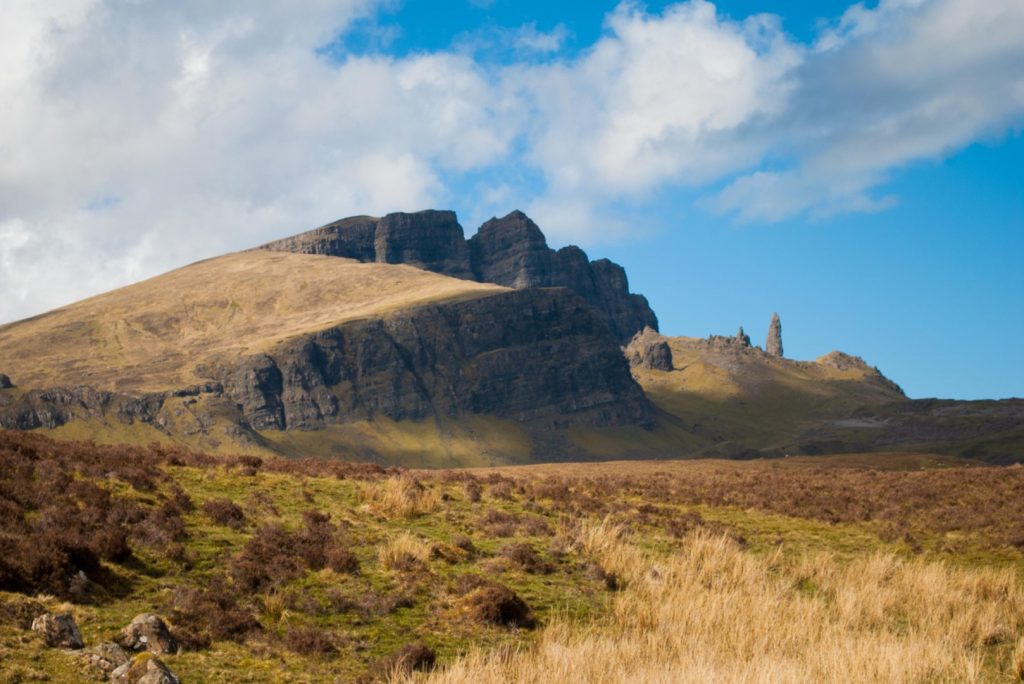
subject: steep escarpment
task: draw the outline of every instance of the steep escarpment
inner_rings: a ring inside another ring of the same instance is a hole
[[[269,250],[338,256],[366,262],[405,264],[448,275],[520,289],[536,287],[566,287],[580,296],[600,315],[620,342],[628,341],[632,335],[646,327],[657,329],[657,319],[644,296],[629,292],[628,280],[622,267],[605,259],[590,261],[585,252],[577,247],[569,246],[556,251],[548,247],[544,235],[534,222],[520,211],[488,221],[467,241],[453,211],[429,211],[390,214],[382,218],[361,216],[344,219],[296,236],[268,243],[261,248]]]
[[[599,319],[584,304],[565,290],[521,290],[458,303],[429,306],[377,319],[352,322],[283,343],[271,350],[220,370],[225,393],[240,406],[246,422],[256,429],[316,429],[325,425],[381,415],[396,420],[481,414],[552,427],[584,424],[595,426],[638,424],[650,421],[651,413],[645,397],[630,376],[627,365]]]

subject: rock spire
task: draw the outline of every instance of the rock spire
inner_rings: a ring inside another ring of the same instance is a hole
[[[777,313],[773,313],[769,327],[765,350],[768,355],[776,357],[784,357],[782,340],[781,325],[779,317]]]
[[[747,335],[741,325],[735,337],[736,340],[741,346],[750,348],[751,342],[749,335]]]

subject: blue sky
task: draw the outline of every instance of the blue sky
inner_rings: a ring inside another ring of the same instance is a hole
[[[841,2],[604,2],[329,0],[247,2],[71,0],[10,0],[0,13],[0,190],[0,321],[15,320],[206,257],[302,230],[345,215],[441,207],[456,209],[469,234],[486,218],[522,208],[540,224],[554,247],[573,243],[626,265],[633,289],[648,295],[667,335],[732,334],[741,323],[759,344],[774,310],[782,316],[786,355],[807,360],[836,349],[863,356],[917,397],[994,398],[1024,395],[1024,365],[1016,356],[1024,331],[1024,136],[1024,6],[1017,0],[887,0],[857,5]]]

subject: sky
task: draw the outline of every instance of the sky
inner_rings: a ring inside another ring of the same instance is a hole
[[[219,0],[5,0],[0,6],[0,322],[17,320],[202,259],[295,233],[347,215],[453,208],[469,235],[485,220],[521,208],[541,226],[553,247],[572,244],[625,265],[632,289],[647,295],[667,335],[733,334],[740,324],[761,345],[773,310],[780,314],[787,357],[809,360],[837,348],[864,357],[915,397],[1002,398],[1024,394],[1024,22],[1021,0],[886,0],[857,4],[826,1],[542,2],[535,0]]]

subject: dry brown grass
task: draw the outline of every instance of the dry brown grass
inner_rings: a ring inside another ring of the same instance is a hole
[[[381,567],[387,570],[408,571],[425,567],[429,560],[432,550],[432,544],[421,538],[407,532],[401,532],[390,539],[378,549],[378,561]]]
[[[843,563],[828,555],[809,556],[795,562],[784,562],[779,554],[759,556],[743,551],[729,538],[700,532],[689,535],[681,551],[665,559],[631,545],[618,527],[608,523],[583,525],[575,541],[603,565],[625,575],[629,587],[616,598],[611,617],[585,627],[561,620],[547,627],[533,647],[503,656],[476,651],[433,675],[416,677],[417,681],[462,683],[571,681],[576,682],[956,682],[989,681],[993,666],[984,662],[994,643],[1011,642],[1024,626],[1024,591],[1012,571],[955,569],[938,562],[906,561],[882,553]],[[1019,676],[1024,645],[1018,644],[1014,661],[1008,652],[998,667],[1006,677]]]
[[[102,389],[130,391],[156,391],[182,387],[202,380],[195,368],[217,357],[228,358],[267,349],[280,340],[329,327],[340,322],[378,315],[431,302],[488,295],[506,290],[502,287],[452,278],[402,265],[368,264],[327,256],[254,251],[226,255],[187,266],[163,275],[0,328],[0,365],[21,388],[87,385]]]
[[[408,473],[403,472],[395,476],[373,483],[366,483],[361,491],[364,504],[381,516],[392,519],[399,518],[407,519],[435,511],[440,504],[439,494],[433,489],[425,487],[418,479]]]

